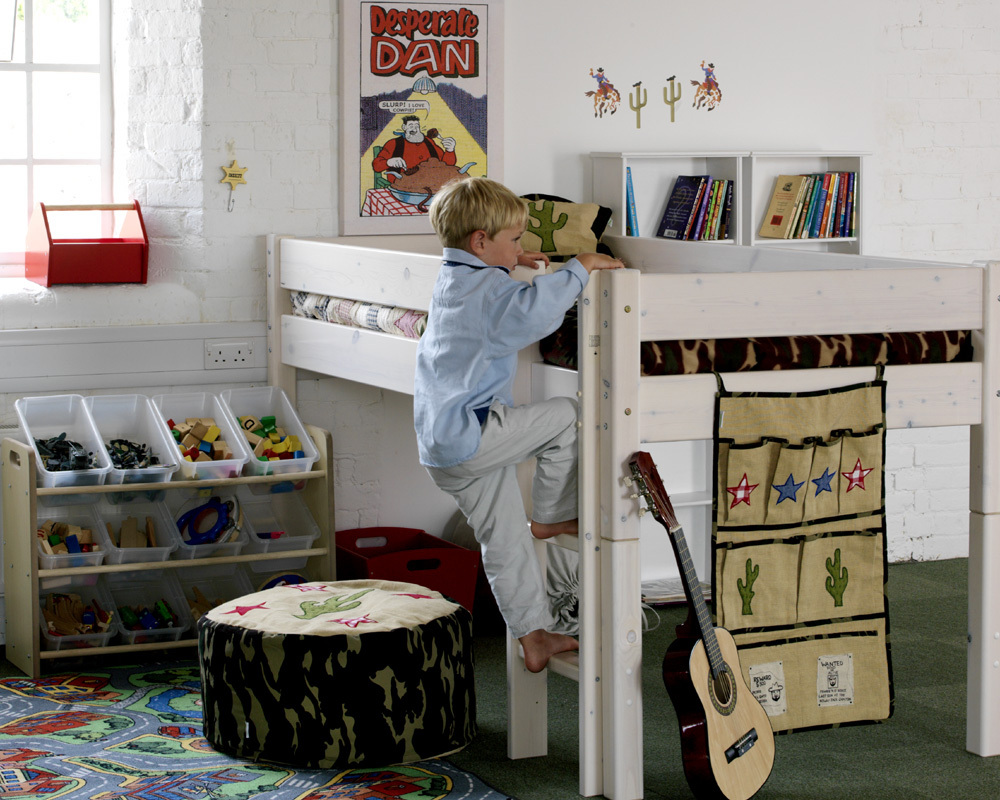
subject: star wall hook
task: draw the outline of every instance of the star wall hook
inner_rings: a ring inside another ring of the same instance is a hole
[[[247,183],[243,175],[248,171],[248,167],[240,167],[237,160],[234,159],[230,167],[220,167],[225,174],[220,182],[230,184],[230,194],[227,209],[230,213],[233,210],[235,201],[234,192],[237,185]]]

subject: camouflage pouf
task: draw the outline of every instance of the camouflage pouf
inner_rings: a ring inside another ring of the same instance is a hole
[[[309,768],[338,768],[380,766],[417,761],[454,752],[470,744],[476,732],[471,613],[436,592],[409,583],[361,580],[279,586],[221,604],[200,619],[198,627],[205,738],[215,749],[232,756]]]

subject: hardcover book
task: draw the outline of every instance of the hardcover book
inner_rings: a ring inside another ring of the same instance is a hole
[[[657,232],[657,237],[673,239],[684,239],[692,213],[696,208],[700,188],[710,176],[698,176],[678,175],[676,179]]]
[[[801,200],[806,177],[802,175],[779,175],[776,180],[774,191],[758,235],[762,238],[787,238],[792,225],[796,206]]]

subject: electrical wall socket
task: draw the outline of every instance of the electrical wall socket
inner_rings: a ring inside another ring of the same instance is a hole
[[[205,369],[221,369],[244,368],[253,366],[253,347],[249,341],[206,340],[205,345]]]

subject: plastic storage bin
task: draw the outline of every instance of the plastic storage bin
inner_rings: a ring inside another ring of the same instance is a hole
[[[113,602],[104,579],[96,574],[69,579],[63,578],[42,580],[39,585],[39,598],[41,641],[42,648],[46,650],[56,650],[77,649],[107,646],[118,633],[117,616]],[[60,636],[49,632],[45,619],[41,612],[45,606],[47,597],[50,593],[59,594],[78,594],[85,606],[93,604],[95,600],[104,611],[111,611],[114,616],[107,631],[87,634],[65,635]]]
[[[245,518],[247,540],[245,551],[249,553],[259,553],[309,549],[320,534],[319,527],[312,516],[307,505],[298,493],[288,493],[265,496],[254,495],[241,486],[237,494]],[[272,569],[298,569],[305,565],[307,558],[276,559],[268,563]],[[282,532],[278,538],[261,538],[260,533]]]
[[[172,554],[173,559],[192,559],[213,556],[238,556],[247,542],[247,527],[244,520],[237,534],[224,542],[191,543],[188,539],[190,528],[182,535],[178,524],[186,512],[195,512],[192,521],[197,521],[199,507],[208,505],[217,497],[220,503],[231,502],[239,506],[239,499],[233,491],[220,491],[205,490],[192,499],[187,493],[173,492],[169,494],[166,507],[171,521],[169,528],[169,541],[177,547]],[[209,531],[217,520],[216,513],[207,509],[203,513],[202,522],[194,529],[201,532]],[[234,514],[239,514],[240,510],[234,510]]]
[[[116,614],[115,619],[124,643],[129,644],[177,640],[191,627],[191,616],[176,576],[169,571],[155,572],[117,572],[108,575],[107,586]],[[177,621],[177,625],[146,630],[131,630],[125,627],[120,609],[127,607],[135,611],[142,609],[152,610],[159,599],[167,602]]]
[[[179,422],[189,418],[213,418],[220,429],[222,438],[230,447],[233,458],[215,461],[193,462],[180,458],[177,476],[187,480],[238,477],[250,456],[246,447],[243,434],[237,429],[235,421],[217,396],[211,393],[187,393],[182,394],[159,395],[152,398],[152,404],[165,422],[172,419]]]
[[[110,546],[103,523],[92,504],[51,506],[40,501],[37,505],[36,529],[49,520],[56,522],[73,524],[91,530],[93,542],[100,547],[100,551],[89,553],[77,553],[50,555],[44,552],[40,540],[36,539],[39,569],[58,569],[70,567],[95,566],[101,565],[109,554]]]
[[[92,417],[80,395],[58,395],[43,397],[26,397],[15,400],[15,409],[26,441],[35,451],[39,484],[44,488],[100,485],[104,483],[111,468],[111,463]],[[64,433],[66,438],[76,442],[93,454],[95,468],[79,470],[55,471],[46,470],[34,439],[46,440]],[[70,496],[69,503],[80,502],[74,496]]]
[[[480,554],[417,529],[392,527],[370,527],[336,532],[338,579],[375,579],[410,582],[438,591],[472,611],[474,602]]]
[[[102,499],[95,509],[105,531],[105,537],[108,541],[107,563],[116,564],[166,561],[176,548],[177,543],[173,533],[176,524],[164,502],[134,502],[126,504],[112,504]],[[140,529],[145,530],[147,516],[152,519],[157,543],[156,547],[129,548],[116,546],[106,529],[109,524],[116,533],[120,532],[122,524],[129,516],[137,519]]]
[[[179,450],[164,421],[153,407],[148,397],[136,394],[126,395],[93,396],[85,399],[84,404],[90,412],[102,441],[106,446],[112,439],[126,439],[137,444],[146,445],[149,453],[158,457],[159,465],[137,468],[116,468],[113,462],[106,482],[113,484],[125,484],[141,482],[167,482],[179,466]]]
[[[193,566],[189,569],[180,570],[177,578],[183,595],[194,622],[199,618],[199,614],[193,606],[196,602],[195,587],[214,607],[219,604],[252,593],[251,583],[244,572],[228,564],[216,565]]]
[[[281,388],[269,386],[225,390],[219,395],[237,426],[239,417],[250,415],[255,417],[274,416],[276,425],[290,435],[295,435],[301,443],[304,454],[303,458],[272,461],[260,461],[248,445],[249,457],[246,467],[246,473],[254,475],[267,475],[309,471],[320,456],[318,451],[291,403]]]

